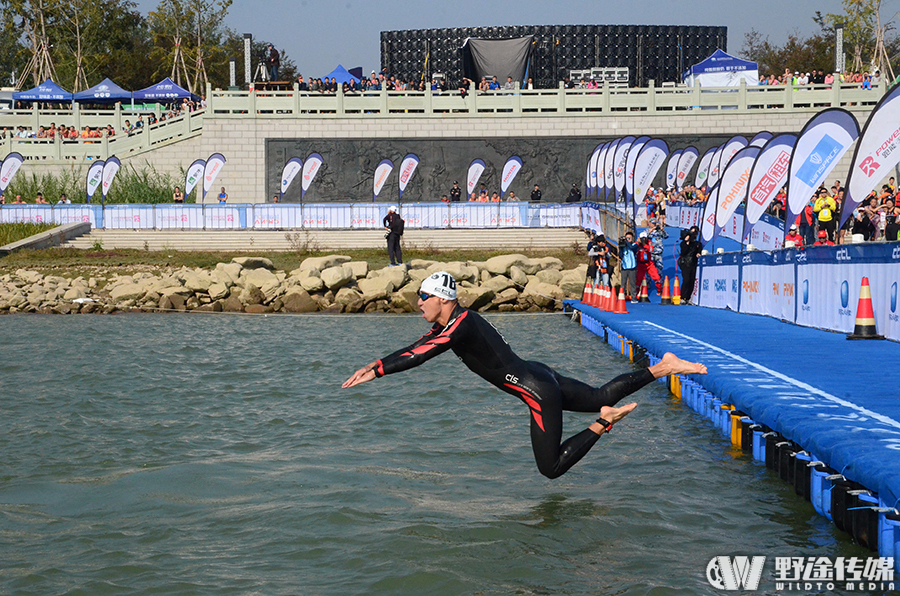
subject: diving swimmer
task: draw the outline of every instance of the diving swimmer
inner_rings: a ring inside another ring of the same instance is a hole
[[[430,331],[412,344],[358,370],[342,384],[342,388],[349,388],[385,375],[400,372],[418,366],[451,348],[469,369],[501,390],[522,400],[530,408],[532,448],[539,471],[548,478],[557,478],[566,472],[586,454],[604,434],[636,407],[636,403],[615,407],[620,400],[656,379],[673,374],[706,374],[707,370],[703,364],[687,362],[667,352],[660,362],[648,368],[621,375],[598,388],[561,375],[542,363],[523,360],[516,355],[497,330],[479,314],[459,306],[455,279],[448,272],[435,272],[421,283],[418,299],[418,306],[424,318],[433,325]],[[562,442],[562,411],[599,413],[600,417],[586,429]]]

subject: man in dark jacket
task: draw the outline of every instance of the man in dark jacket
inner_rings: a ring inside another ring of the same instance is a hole
[[[400,245],[400,239],[404,230],[404,222],[397,211],[397,207],[391,206],[388,211],[388,213],[383,220],[383,225],[387,232],[386,237],[389,257],[392,266],[402,264],[402,253]]]
[[[702,245],[697,239],[699,232],[698,226],[693,226],[683,236],[680,245],[680,256],[678,260],[678,264],[682,272],[683,278],[683,282],[681,286],[681,300],[682,304],[689,304],[694,290],[696,275],[697,261],[702,251]]]

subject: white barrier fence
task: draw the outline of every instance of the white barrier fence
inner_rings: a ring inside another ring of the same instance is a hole
[[[0,206],[0,223],[51,223],[56,224],[89,221],[94,228],[113,229],[196,229],[219,230],[259,229],[380,229],[391,203],[327,204],[165,205],[10,205]],[[400,205],[400,212],[408,229],[445,228],[579,227],[583,224],[582,204],[561,204],[539,205],[515,202],[511,203],[412,203]]]

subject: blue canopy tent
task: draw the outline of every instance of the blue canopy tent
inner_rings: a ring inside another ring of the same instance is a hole
[[[132,93],[123,89],[117,85],[108,78],[105,78],[102,82],[88,89],[74,94],[74,101],[80,103],[103,104],[112,104],[118,102],[123,102],[131,99]]]
[[[168,77],[156,84],[141,90],[134,91],[132,95],[134,103],[151,103],[155,102],[166,103],[181,100],[187,98],[195,100],[201,99],[175,83]]]
[[[334,70],[323,78],[323,82],[327,79],[329,82],[333,77],[338,84],[349,83],[351,79],[355,79],[358,83],[360,81],[360,77],[355,77],[341,65],[338,65]]]
[[[13,101],[44,102],[71,103],[73,99],[73,94],[65,90],[48,78],[44,83],[32,89],[25,91],[13,93]]]
[[[730,55],[718,48],[713,54],[697,64],[690,67],[683,75],[683,80],[688,86],[717,87],[739,86],[743,79],[747,85],[756,85],[758,81],[758,63],[740,59]]]

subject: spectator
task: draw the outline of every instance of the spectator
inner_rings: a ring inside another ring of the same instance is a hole
[[[0,205],[5,205],[6,203],[5,194],[0,193]]]
[[[45,205],[49,204],[49,202],[45,200],[43,195],[42,192],[38,192],[36,196],[36,198],[35,203]]]
[[[662,286],[660,274],[654,262],[652,252],[653,248],[650,242],[646,231],[642,231],[640,235],[638,242],[637,260],[638,264],[636,278],[637,285],[640,286],[648,275],[655,283],[658,295],[662,294]]]
[[[516,196],[514,191],[510,191],[507,197],[507,201],[510,202],[516,202],[519,200]]]
[[[658,272],[663,272],[663,254],[664,240],[668,238],[668,235],[664,228],[660,225],[656,219],[649,220],[648,237],[652,246],[651,253]]]
[[[402,252],[400,244],[400,239],[403,234],[404,228],[404,221],[397,212],[396,206],[389,207],[388,213],[383,220],[383,225],[387,232],[385,237],[387,241],[388,254],[390,259],[391,266],[402,265]]]
[[[569,194],[566,199],[566,202],[569,203],[581,202],[582,198],[582,195],[577,185],[578,184],[573,184],[570,190]]]
[[[441,202],[445,203],[449,203],[450,201],[450,200],[446,194],[444,195],[442,195]]]
[[[60,205],[67,205],[71,204],[71,200],[67,198],[66,194],[62,193],[59,200],[57,204]]]
[[[11,204],[17,204],[21,205],[22,204],[26,204],[26,200],[25,202],[21,197],[21,195],[16,195],[16,200]]]
[[[270,81],[277,81],[279,76],[280,54],[271,42],[268,46],[268,54],[265,61],[268,68],[269,78]]]
[[[179,204],[184,204],[184,195],[178,186],[175,186],[172,198],[174,203]]]
[[[836,222],[834,216],[837,207],[834,199],[827,192],[826,188],[820,188],[818,192],[818,197],[815,202],[813,209],[817,216],[818,224],[818,228],[820,231],[824,229],[827,233],[828,238],[833,244],[836,228]]]
[[[223,186],[218,196],[218,203],[221,204],[226,204],[228,196],[226,192],[225,187]]]
[[[514,84],[511,76],[507,76],[507,81],[504,85],[504,90],[513,90],[514,88]]]
[[[280,198],[278,194],[274,194],[272,199],[272,203],[278,203],[280,202]]]
[[[894,198],[885,199],[885,208],[884,215],[885,225],[884,232],[886,241],[891,242],[898,241],[900,234],[900,208]]]
[[[502,200],[501,199],[500,195],[496,191],[492,193],[490,200],[490,202],[498,203]]]
[[[635,302],[637,296],[636,273],[637,264],[636,253],[637,248],[634,242],[634,233],[629,230],[624,235],[619,244],[619,254],[621,261],[621,286],[624,291],[626,299]]]
[[[788,247],[788,242],[793,243],[793,247],[798,248],[802,248],[804,244],[802,236],[798,233],[798,229],[796,223],[790,226],[789,233],[785,236],[784,241],[785,247]]]
[[[534,189],[531,193],[530,198],[531,202],[540,202],[542,198],[542,193],[539,187],[539,185],[535,184]]]
[[[817,241],[812,246],[834,245],[834,242],[829,239],[827,231],[823,229],[818,232],[818,237]]]

